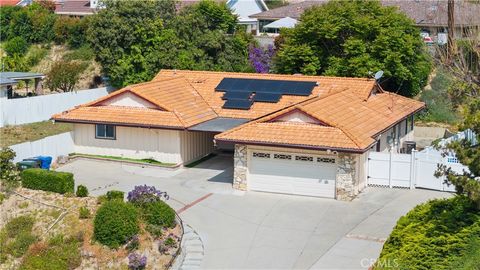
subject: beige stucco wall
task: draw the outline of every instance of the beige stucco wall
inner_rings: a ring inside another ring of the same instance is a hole
[[[394,128],[393,127],[389,129],[380,135],[380,152],[388,152],[390,148],[393,152],[400,152],[400,148],[404,147],[404,142],[406,141],[410,141],[414,140],[414,130],[410,128],[410,123],[408,123],[409,127],[407,133],[405,133],[405,127],[407,123],[405,119],[395,126],[397,127],[397,132],[399,129],[400,133],[400,140],[397,140],[397,136],[393,142],[389,144],[388,145],[387,140],[388,136],[393,136],[393,132]],[[376,147],[377,146],[373,146],[373,150],[375,151]]]
[[[153,129],[116,126],[116,139],[112,140],[95,138],[95,125],[91,124],[74,124],[74,131],[75,152],[79,153],[97,155],[106,155],[140,159],[147,158],[151,158],[161,162],[180,164],[185,163],[202,157],[213,151],[213,135],[203,134],[200,132],[192,132],[173,130]]]
[[[119,106],[137,107],[148,108],[156,108],[157,106],[129,92],[124,93],[116,96],[105,101],[101,103],[102,105]]]

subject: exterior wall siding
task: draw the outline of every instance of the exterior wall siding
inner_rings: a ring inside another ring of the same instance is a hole
[[[105,101],[101,103],[102,105],[113,106],[125,106],[131,107],[152,108],[158,108],[155,105],[139,97],[134,94],[127,92],[124,93],[116,96]]]
[[[405,134],[405,127],[407,124],[406,120],[400,121],[400,123],[396,125],[396,131],[401,133],[398,141],[396,136],[394,141],[389,144],[387,140],[388,136],[393,136],[394,127],[389,129],[380,135],[380,152],[389,152],[390,148],[392,152],[400,153],[400,149],[404,147],[404,141],[414,141],[414,130],[409,127]],[[410,122],[408,122],[408,125],[410,125]],[[372,147],[375,149],[376,146]]]
[[[150,158],[157,160],[161,162],[178,164],[183,162],[181,152],[180,131],[172,130],[150,129],[142,128],[126,127],[116,126],[116,140],[95,139],[95,125],[91,124],[74,124],[74,141],[75,145],[74,150],[77,153],[97,155],[105,155],[139,159]]]
[[[184,164],[190,163],[203,157],[213,152],[214,148],[213,138],[214,134],[205,132],[200,132],[180,131],[180,135],[181,143],[180,145],[181,149],[180,153]]]

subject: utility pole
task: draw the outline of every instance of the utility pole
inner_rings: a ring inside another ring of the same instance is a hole
[[[448,0],[448,8],[447,12],[448,16],[448,32],[447,47],[446,64],[450,66],[455,50],[455,40],[454,36],[455,32],[455,26],[454,28],[455,23],[454,12],[454,0]]]

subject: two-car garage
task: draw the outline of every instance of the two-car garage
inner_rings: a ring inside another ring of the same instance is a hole
[[[296,153],[272,151],[267,151],[259,149],[249,149],[248,154],[247,186],[249,190],[278,193],[320,197],[335,198],[335,186],[337,170],[337,163],[334,155],[316,155],[304,153]]]

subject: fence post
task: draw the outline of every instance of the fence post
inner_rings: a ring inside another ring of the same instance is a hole
[[[389,188],[392,188],[392,152],[390,149],[389,154]]]
[[[416,184],[416,156],[417,150],[413,149],[411,153],[411,157],[410,172],[410,189],[414,189]]]

